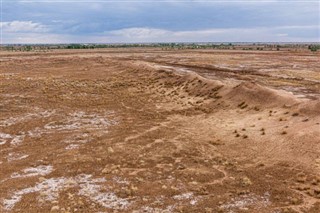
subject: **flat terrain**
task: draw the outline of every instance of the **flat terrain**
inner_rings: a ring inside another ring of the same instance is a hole
[[[145,212],[280,213],[289,212],[320,213],[320,71],[319,54],[306,51],[270,51],[164,50],[148,48],[133,48],[127,49],[75,50],[62,50],[43,53],[0,52],[0,212]]]

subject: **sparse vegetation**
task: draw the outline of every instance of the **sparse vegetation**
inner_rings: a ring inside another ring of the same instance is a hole
[[[255,111],[259,111],[261,109],[259,107],[255,106],[254,109]]]
[[[104,207],[108,193],[114,193],[114,198],[131,205],[126,209],[118,209],[114,211],[139,211],[206,212],[217,212],[215,207],[219,208],[224,206],[223,211],[243,211],[252,212],[281,210],[287,206],[308,211],[310,203],[304,204],[304,199],[318,199],[320,179],[315,171],[320,168],[319,151],[314,148],[317,144],[316,138],[319,127],[319,116],[310,103],[282,91],[278,93],[278,87],[299,85],[312,88],[308,81],[282,78],[281,74],[293,76],[300,71],[300,67],[308,68],[311,80],[317,73],[316,55],[309,52],[288,52],[282,44],[281,52],[265,53],[276,46],[264,47],[263,52],[255,51],[261,44],[255,44],[251,53],[240,52],[188,50],[179,55],[172,47],[167,51],[153,48],[105,50],[75,50],[83,47],[73,46],[68,50],[36,54],[31,52],[3,54],[0,70],[3,79],[0,90],[3,99],[1,103],[0,138],[1,154],[0,158],[2,183],[0,202],[0,212],[5,199],[15,199],[14,194],[27,187],[37,190],[29,194],[23,194],[12,212],[31,212],[35,209],[43,212],[73,210],[88,212],[105,212],[113,209]],[[13,178],[24,174],[24,170],[40,166],[52,166],[52,174]],[[242,208],[227,209],[232,204],[250,204]],[[244,64],[243,73],[225,67],[236,67]],[[297,181],[297,176],[301,171],[306,175],[305,180]],[[54,193],[53,200],[46,200],[44,193]],[[223,48],[236,48],[235,44],[224,44]],[[53,192],[47,183],[52,181],[56,187]],[[290,58],[290,62],[282,63],[279,58]],[[158,209],[144,208],[153,204]],[[183,67],[191,72],[179,71]],[[213,64],[224,68],[212,68]],[[89,195],[79,195],[80,191]],[[195,44],[194,49],[202,48]],[[265,85],[274,88],[269,90]],[[292,68],[296,63],[298,68]]]
[[[309,45],[308,48],[311,52],[315,52],[319,50],[320,49],[320,45]]]

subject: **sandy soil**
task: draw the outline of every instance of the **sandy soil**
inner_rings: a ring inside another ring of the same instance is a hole
[[[0,53],[0,198],[0,212],[170,212],[269,213],[293,212],[320,213],[320,95],[319,90],[320,74],[319,53],[276,51],[272,52],[256,51],[215,51],[205,50],[164,51],[157,49],[109,49],[111,50],[61,51],[42,53]]]

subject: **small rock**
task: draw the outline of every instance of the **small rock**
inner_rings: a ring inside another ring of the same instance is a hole
[[[130,189],[132,194],[133,193],[134,193],[138,191],[138,187],[136,186],[131,185]]]
[[[60,207],[58,206],[53,206],[51,209],[51,211],[59,211]]]
[[[175,163],[181,163],[181,159],[180,158],[176,158],[178,159],[175,159]]]
[[[201,188],[197,189],[198,194],[203,195],[208,195],[209,193],[205,187],[199,187]]]
[[[237,195],[243,195],[247,194],[247,191],[245,190],[238,190],[236,191]]]
[[[41,182],[45,181],[47,179],[43,177],[40,177],[39,180]]]
[[[303,173],[299,173],[297,179],[296,178],[297,182],[304,183],[306,182],[307,178],[305,174]]]
[[[300,201],[296,198],[292,198],[290,201],[293,205],[297,205],[299,202]]]
[[[104,168],[102,171],[103,174],[110,174],[111,173],[111,169],[107,168]]]
[[[318,183],[319,182],[315,179],[312,179],[311,182],[312,185],[317,185]]]
[[[68,197],[69,199],[73,199],[74,195],[70,193],[68,193]]]
[[[143,182],[144,180],[144,179],[140,177],[136,177],[135,179],[139,182]]]
[[[73,187],[77,185],[77,182],[74,180],[70,178],[71,179],[69,179],[64,183],[65,185],[65,187],[70,188],[68,187]]]
[[[311,196],[315,196],[315,191],[312,189],[308,190],[307,193]]]
[[[290,208],[286,208],[286,207],[282,209],[282,212],[285,213],[289,213],[290,212]]]
[[[171,186],[171,189],[175,191],[179,191],[179,188],[175,187],[176,186]]]
[[[213,213],[214,212],[212,208],[205,208],[205,213]]]
[[[178,170],[182,170],[186,169],[186,166],[182,164],[179,164],[177,168]]]
[[[112,147],[108,147],[108,153],[114,153],[114,151]]]
[[[309,186],[305,185],[306,186],[302,185],[300,185],[295,188],[300,191],[308,190],[311,188]]]
[[[190,182],[187,184],[194,185],[198,185],[198,182],[194,181]]]
[[[126,188],[125,190],[124,188],[124,193],[126,196],[125,197],[131,196],[132,195],[132,191],[130,189]]]
[[[240,207],[242,208],[238,208],[243,211],[247,211],[250,210],[246,207]]]
[[[252,185],[252,184],[251,180],[247,177],[243,177],[242,179],[241,177],[240,183],[241,181],[241,185],[246,186]]]

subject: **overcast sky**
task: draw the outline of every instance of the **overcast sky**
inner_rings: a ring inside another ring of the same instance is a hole
[[[2,0],[2,17],[1,21],[2,43],[104,43],[127,42],[319,42],[320,20],[320,5],[319,0],[289,1],[272,0],[268,1],[249,1],[185,0],[157,0],[133,0],[119,1],[101,0],[93,1],[85,0]]]

